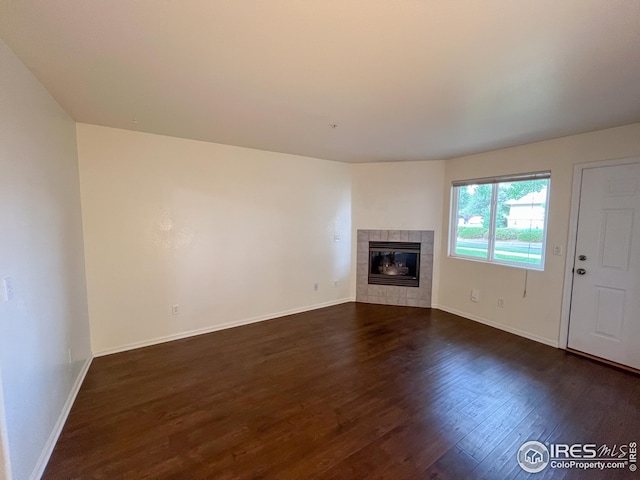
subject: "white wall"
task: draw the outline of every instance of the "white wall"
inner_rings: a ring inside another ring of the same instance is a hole
[[[96,354],[221,327],[348,299],[350,278],[351,166],[341,163],[89,125],[77,125],[92,343]],[[180,305],[180,315],[172,315],[173,304]],[[319,283],[319,290],[314,292],[313,283]]]
[[[434,264],[432,294],[432,302],[437,304],[439,288],[438,279],[440,268],[440,233],[442,229],[443,191],[445,165],[445,161],[353,164],[352,200],[353,216],[352,235],[352,292],[355,292],[356,276],[356,233],[358,229],[411,230],[434,230]]]
[[[75,123],[70,119],[5,44],[0,42],[0,186],[0,224],[2,228],[2,248],[0,252],[0,278],[11,276],[16,296],[7,302],[3,288],[0,292],[0,359],[10,460],[14,479],[26,479],[32,474],[52,435],[76,380],[90,354],[75,127]],[[72,348],[73,362],[68,361],[68,348]]]
[[[442,243],[439,304],[441,308],[492,324],[552,345],[558,344],[566,256],[553,256],[553,245],[561,245],[566,253],[568,232],[573,166],[578,163],[640,155],[640,123],[626,126],[453,159],[446,162]],[[469,179],[498,175],[537,171],[551,169],[551,183],[545,268],[543,272],[528,271],[527,297],[523,297],[526,270],[451,258],[447,254],[450,185],[452,180]],[[479,288],[481,292],[480,303],[471,303],[470,296],[471,288]],[[499,296],[506,300],[506,308],[498,308],[497,301]]]

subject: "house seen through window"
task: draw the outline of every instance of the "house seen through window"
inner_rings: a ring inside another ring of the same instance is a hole
[[[449,252],[450,256],[540,270],[544,269],[544,261],[549,191],[550,187],[550,171],[529,174],[505,176],[452,182],[451,222]]]

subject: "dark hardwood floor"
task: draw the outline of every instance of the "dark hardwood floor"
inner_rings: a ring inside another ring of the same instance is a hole
[[[95,359],[78,396],[43,478],[48,479],[353,479],[528,478],[515,461],[518,448],[524,441],[621,444],[640,440],[640,376],[616,369],[437,310],[351,303]],[[548,468],[534,478],[640,478],[640,472],[556,470]]]

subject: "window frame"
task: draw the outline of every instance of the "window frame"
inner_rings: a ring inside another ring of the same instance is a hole
[[[549,202],[551,187],[551,171],[541,171],[522,174],[517,174],[462,180],[452,181],[451,186],[448,252],[448,257],[453,258],[500,265],[531,270],[544,271],[546,258],[547,232],[549,212]],[[548,183],[546,194],[543,236],[541,248],[541,261],[539,266],[535,264],[495,258],[496,229],[497,217],[498,191],[499,185],[503,183],[516,182],[547,179]],[[490,218],[486,258],[456,253],[456,244],[459,218],[458,213],[459,188],[474,185],[488,185],[492,186],[490,205]]]

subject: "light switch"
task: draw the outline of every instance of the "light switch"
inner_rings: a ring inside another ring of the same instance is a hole
[[[7,276],[8,277],[4,277],[3,281],[4,293],[5,301],[10,301],[14,299],[15,294],[14,289],[13,282],[11,277]]]

